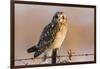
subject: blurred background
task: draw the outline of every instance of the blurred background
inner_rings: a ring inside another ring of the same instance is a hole
[[[94,9],[92,8],[73,7],[69,7],[53,6],[38,5],[20,4],[15,4],[15,60],[18,59],[22,59],[29,58],[33,57],[33,53],[31,54],[25,53],[26,50],[36,44],[37,44],[38,41],[42,31],[45,26],[45,25],[49,24],[52,19],[53,15],[58,11],[62,11],[67,16],[68,24],[68,31],[65,39],[59,51],[58,50],[58,55],[62,56],[63,55],[68,55],[68,51],[71,49],[72,52],[75,52],[72,54],[94,54]],[[65,57],[61,58],[61,61],[66,60],[72,62],[77,62],[92,61],[94,60],[94,56],[92,55],[88,56],[73,56],[71,60]],[[41,62],[41,60],[26,60],[21,62],[19,61],[15,61],[15,65],[23,65],[28,63],[29,64],[37,64]]]

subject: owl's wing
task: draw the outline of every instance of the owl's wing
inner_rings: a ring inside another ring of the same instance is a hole
[[[36,57],[43,53],[45,50],[49,49],[54,40],[56,36],[56,34],[59,29],[57,28],[59,28],[57,24],[53,23],[51,23],[47,25],[44,29],[40,37],[40,39],[38,43],[35,47],[34,49],[35,49],[34,57]],[[31,50],[33,50],[32,47]],[[45,59],[45,58],[44,57],[44,59]]]
[[[47,25],[44,29],[40,37],[40,39],[37,45],[36,45],[32,47],[27,50],[28,53],[35,52],[34,55],[34,57],[36,57],[40,55],[41,53],[42,55],[42,51],[43,52],[47,49],[49,49],[55,38],[57,33],[60,29],[59,30],[59,25],[55,23],[51,23]]]
[[[43,51],[48,48],[50,47],[56,36],[56,34],[59,30],[59,28],[57,24],[55,23],[51,23],[47,25],[44,29],[40,37],[40,39],[37,46],[39,50],[43,50]]]

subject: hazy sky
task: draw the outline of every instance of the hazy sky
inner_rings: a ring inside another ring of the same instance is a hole
[[[55,12],[60,11],[65,12],[63,13],[67,16],[68,22],[68,31],[66,37],[66,38],[63,43],[61,49],[60,49],[58,54],[61,55],[67,55],[67,51],[70,49],[77,54],[81,54],[90,53],[94,54],[94,9],[92,8],[86,8],[72,7],[68,7],[52,6],[35,5],[21,4],[16,4],[15,7],[15,59],[28,58],[29,58],[33,56],[33,54],[26,54],[25,51],[29,48],[36,44],[37,44],[38,41],[42,31],[45,26],[45,25],[49,24],[52,18],[55,13]],[[89,56],[91,57],[73,57],[72,60],[73,62],[80,61],[93,61],[93,56]],[[19,62],[15,64],[19,64]],[[30,63],[32,62],[31,60]]]

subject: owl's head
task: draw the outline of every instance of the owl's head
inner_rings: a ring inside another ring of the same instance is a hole
[[[53,21],[56,23],[65,23],[66,21],[66,17],[63,12],[56,12],[53,17]]]

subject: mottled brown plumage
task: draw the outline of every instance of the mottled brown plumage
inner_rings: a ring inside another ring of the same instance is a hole
[[[67,29],[67,21],[66,16],[62,13],[64,12],[56,12],[53,17],[52,21],[46,26],[45,27],[40,37],[38,44],[32,47],[27,50],[29,52],[27,53],[35,52],[34,55],[34,57],[36,57],[43,53],[44,53],[44,59],[45,59],[48,53],[49,56],[48,52],[49,52],[56,48],[60,48],[61,44],[62,46],[62,42],[63,42],[66,35]]]

